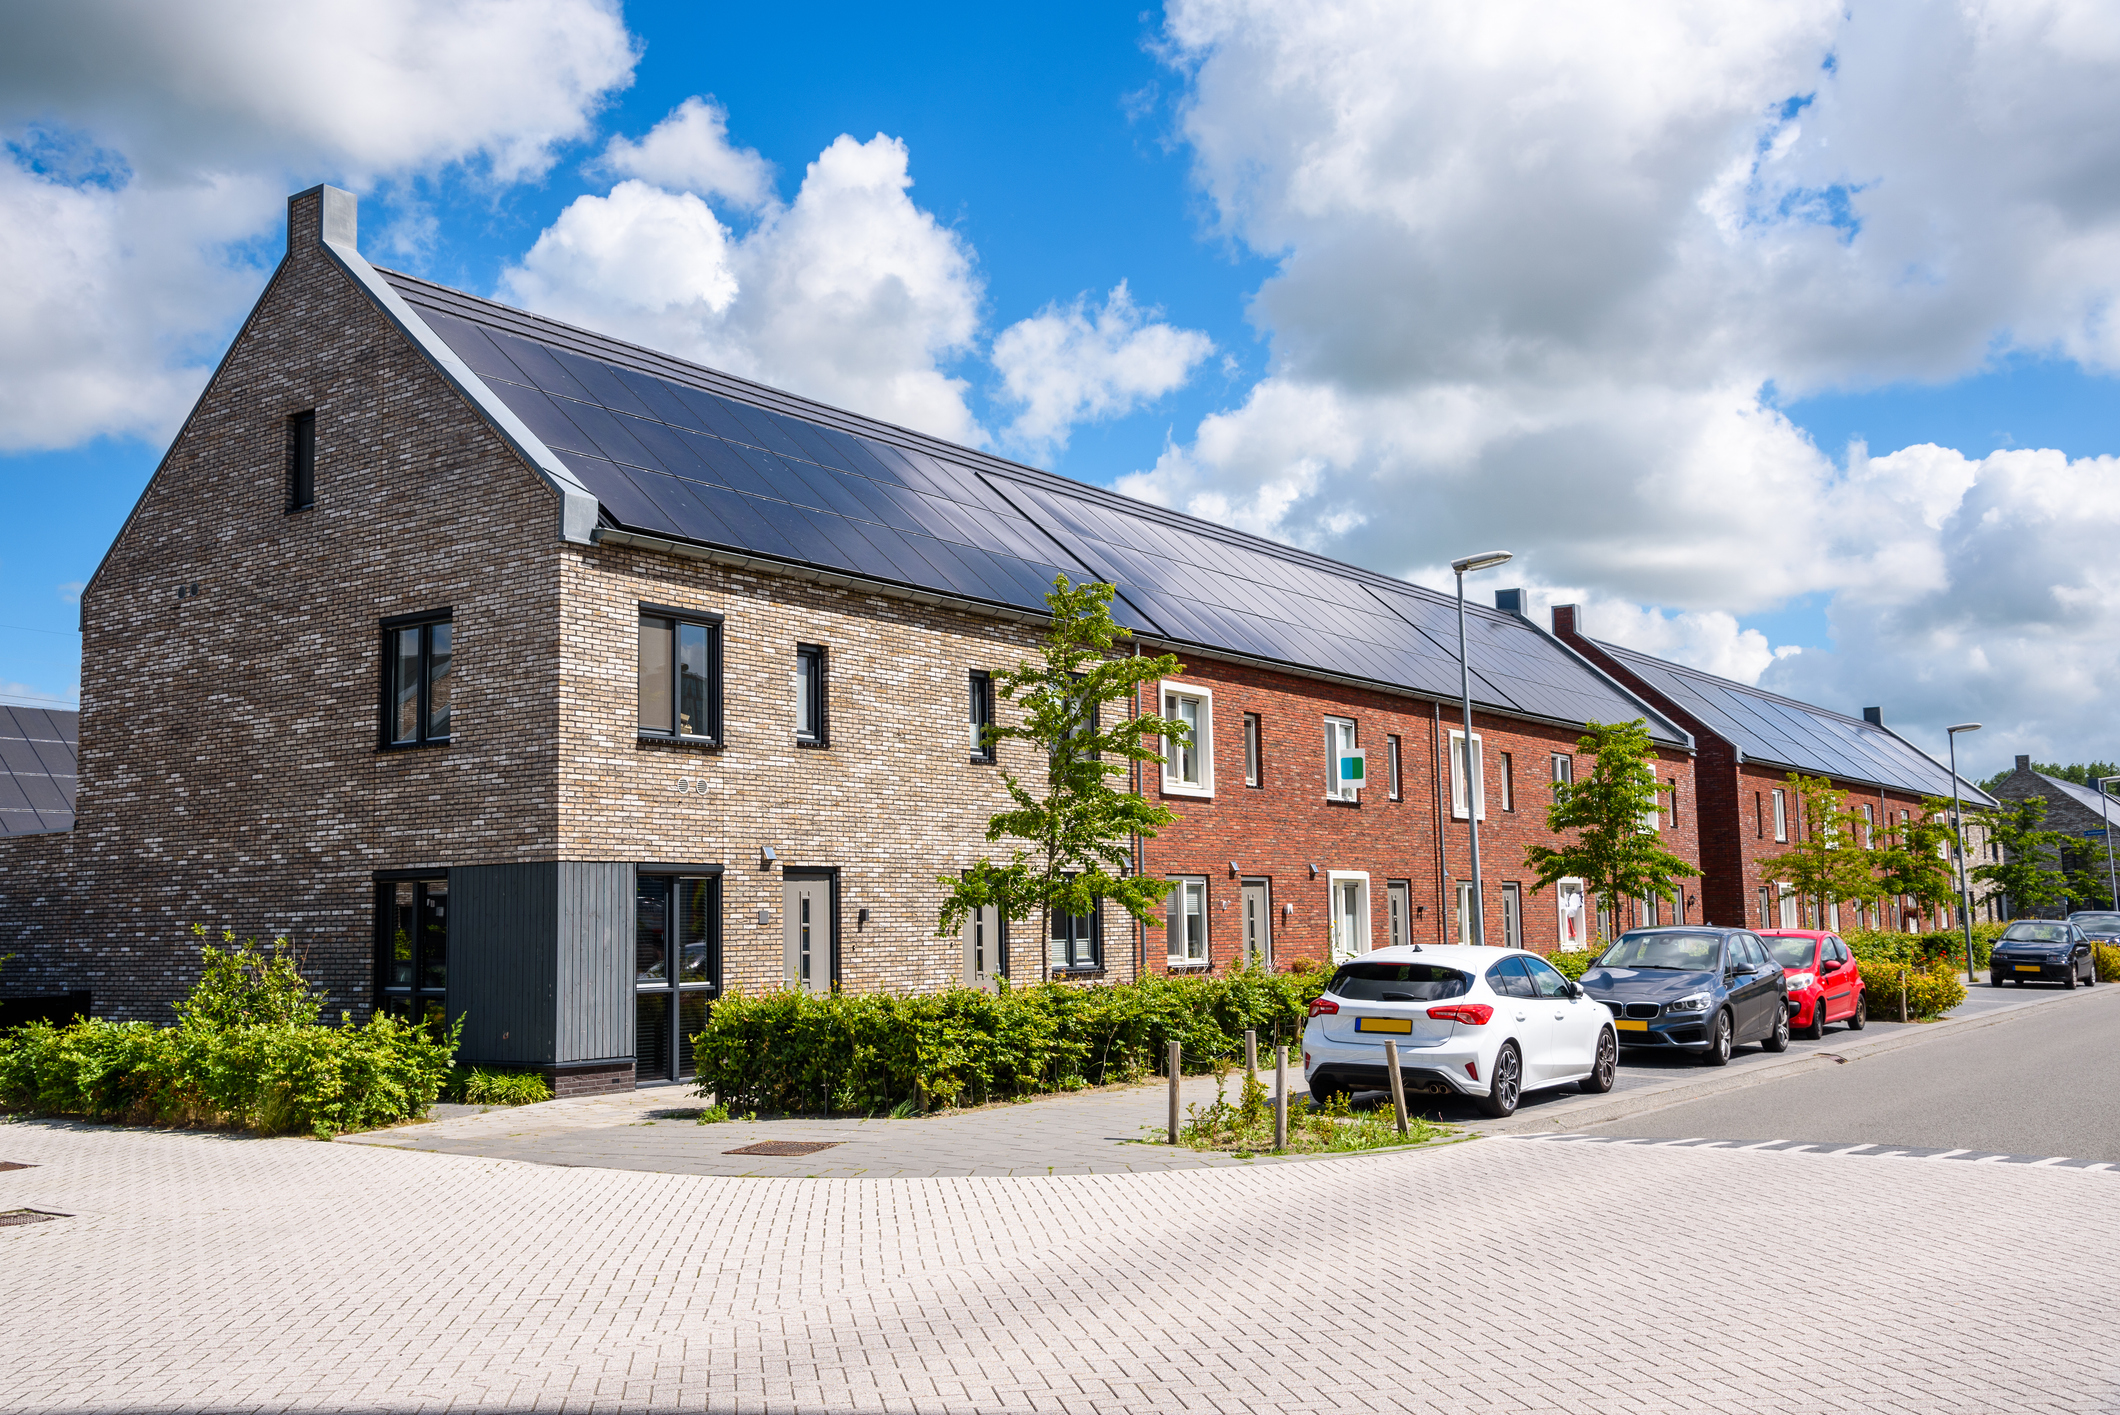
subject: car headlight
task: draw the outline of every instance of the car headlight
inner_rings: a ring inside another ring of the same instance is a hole
[[[1705,1011],[1711,1001],[1708,993],[1698,993],[1684,997],[1666,1005],[1665,1009],[1666,1013],[1691,1013]]]
[[[1793,972],[1786,975],[1786,986],[1789,991],[1800,991],[1814,986],[1817,980],[1815,975],[1810,972]]]

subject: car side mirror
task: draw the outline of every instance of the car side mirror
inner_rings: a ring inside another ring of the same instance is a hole
[[[1572,999],[1581,999],[1584,995],[1584,990],[1578,982],[1570,981],[1567,985],[1567,995]]]

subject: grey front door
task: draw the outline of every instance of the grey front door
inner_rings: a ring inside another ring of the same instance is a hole
[[[995,991],[995,979],[1001,972],[1001,920],[996,906],[985,906],[969,912],[964,927],[964,960],[963,981],[965,986],[990,991]]]
[[[830,879],[821,877],[786,878],[783,883],[783,913],[786,986],[795,990],[818,993],[830,992],[833,980],[833,940]]]
[[[1241,887],[1241,942],[1245,967],[1271,968],[1272,955],[1271,936],[1270,890],[1268,881],[1263,879],[1245,879]]]

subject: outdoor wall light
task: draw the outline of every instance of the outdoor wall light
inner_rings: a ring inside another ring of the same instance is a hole
[[[1238,863],[1231,860],[1228,864],[1228,870],[1230,877],[1234,878],[1238,876],[1240,872]]]
[[[761,869],[768,868],[776,862],[777,856],[775,847],[771,845],[763,845],[761,849]]]
[[[868,907],[863,907],[858,910],[857,919],[857,929],[864,927],[869,920],[870,916],[870,911]]]
[[[757,922],[760,927],[770,926],[772,922],[772,912],[769,907],[761,906],[757,914]]]
[[[1308,865],[1309,874],[1311,879],[1314,880],[1319,876],[1320,871],[1318,866],[1314,863]]]
[[[1294,911],[1293,904],[1284,902],[1283,908],[1284,918],[1292,918]]]

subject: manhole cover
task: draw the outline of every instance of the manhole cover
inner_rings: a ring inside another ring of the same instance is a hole
[[[67,1215],[42,1212],[30,1209],[0,1211],[0,1227],[17,1226],[54,1220]]]
[[[35,1166],[30,1164],[19,1162],[0,1161],[0,1172],[5,1172],[30,1168]]]
[[[761,1142],[723,1152],[732,1155],[745,1155],[795,1157],[811,1155],[836,1146],[839,1142],[776,1141]]]

